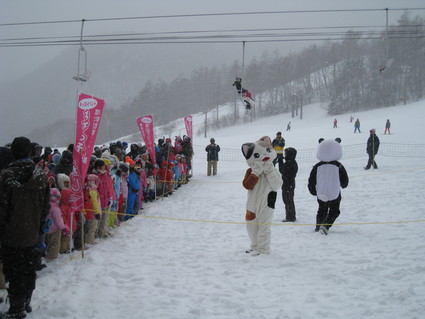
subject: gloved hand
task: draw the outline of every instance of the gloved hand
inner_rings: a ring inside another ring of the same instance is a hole
[[[70,228],[68,226],[64,226],[66,227],[62,229],[62,234],[66,235],[64,236],[69,236],[70,234]]]
[[[264,168],[264,163],[259,161],[257,162],[255,162],[252,168],[252,174],[257,175],[255,176],[260,176],[261,174],[262,172],[263,174]]]
[[[275,167],[274,167],[272,162],[270,161],[266,162],[265,161],[264,168],[264,172],[266,175],[274,171],[275,171]]]

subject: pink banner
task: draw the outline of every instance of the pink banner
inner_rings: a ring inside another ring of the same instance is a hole
[[[77,112],[76,135],[76,141],[74,145],[73,158],[73,171],[70,175],[72,194],[72,203],[74,211],[82,210],[84,206],[84,200],[83,189],[84,183],[94,146],[104,107],[104,100],[99,99],[85,94],[80,94],[79,96]]]
[[[187,116],[184,118],[187,134],[190,138],[191,140],[191,144],[193,143],[192,126],[192,116]]]
[[[143,139],[145,143],[151,159],[154,165],[156,162],[155,141],[154,138],[154,124],[153,115],[146,115],[148,116],[143,116],[137,119],[137,123],[141,132]],[[154,173],[155,174],[156,172],[156,168]]]

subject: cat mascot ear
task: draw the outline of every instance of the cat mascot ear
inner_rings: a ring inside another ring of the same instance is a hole
[[[251,157],[254,147],[254,143],[244,143],[241,149],[244,156],[247,159]]]

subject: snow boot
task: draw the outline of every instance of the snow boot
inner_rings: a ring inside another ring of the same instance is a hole
[[[9,296],[10,303],[10,307],[8,311],[2,318],[7,319],[20,319],[25,318],[27,313],[26,313],[24,304],[25,303],[20,300],[11,300]]]
[[[320,227],[320,233],[324,235],[328,235],[329,230],[326,226],[322,225]]]

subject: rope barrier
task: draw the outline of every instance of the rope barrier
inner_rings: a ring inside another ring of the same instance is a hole
[[[379,154],[380,156],[395,157],[425,157],[425,144],[401,144],[380,142]],[[346,145],[342,145],[344,159],[364,157],[367,156],[365,144]],[[240,150],[241,149],[225,148],[221,148],[220,153],[220,161],[245,161]],[[297,149],[297,163],[311,163],[317,161],[316,156],[316,148],[312,149]],[[193,145],[194,153],[194,157],[202,159],[206,159],[205,147],[200,145]]]
[[[195,222],[209,223],[228,224],[246,224],[246,222],[222,221],[203,220],[197,219],[190,219],[178,218],[166,217],[150,216],[138,214],[119,213],[115,211],[102,211],[102,213],[111,214],[126,216],[139,217],[155,219],[170,220],[178,221]],[[404,223],[425,222],[425,220],[414,220],[410,221],[408,220],[406,221],[399,221],[377,222],[369,222],[347,223],[335,223],[332,225],[359,225],[382,224],[397,224]],[[407,169],[382,172],[377,173],[372,175],[378,175],[392,173],[417,171],[421,170],[425,170],[425,167],[419,167],[415,168],[411,168]],[[282,223],[270,223],[269,225],[277,225],[284,226],[288,225],[301,226],[315,226],[316,224],[283,223]],[[204,181],[199,182],[191,181],[191,183],[214,183],[218,184],[223,183],[235,183],[240,184],[240,181],[236,182],[202,182]],[[360,175],[350,176],[350,178],[356,178],[365,176],[369,176],[372,174],[362,174]],[[89,209],[83,209],[84,214],[87,211],[96,211]],[[157,199],[161,198],[163,196],[158,196]],[[257,223],[260,225],[267,225],[265,224]],[[300,181],[306,181],[305,179]]]

